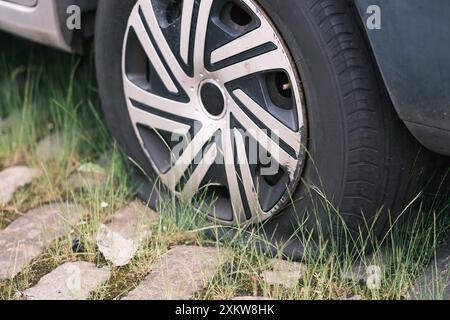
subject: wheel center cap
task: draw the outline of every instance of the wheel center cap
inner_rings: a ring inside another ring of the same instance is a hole
[[[205,80],[200,86],[199,92],[200,100],[204,110],[208,115],[210,117],[214,119],[218,119],[224,116],[226,110],[225,105],[225,98],[222,90],[214,81],[210,80]]]

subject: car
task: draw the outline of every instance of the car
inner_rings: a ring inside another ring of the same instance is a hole
[[[289,253],[301,252],[301,245],[293,236],[301,230],[310,232],[313,239],[336,239],[346,245],[353,245],[365,238],[382,239],[389,227],[412,202],[426,181],[431,153],[450,156],[450,2],[446,0],[242,0],[132,0],[128,1],[92,0],[0,0],[0,29],[70,52],[82,53],[85,42],[94,42],[98,84],[104,117],[113,135],[133,161],[144,184],[139,193],[154,207],[163,196],[174,196],[181,201],[196,201],[196,206],[213,221],[227,227],[254,227],[268,237],[271,243]]]

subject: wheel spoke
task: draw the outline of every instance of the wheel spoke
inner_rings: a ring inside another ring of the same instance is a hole
[[[197,192],[200,187],[201,183],[205,177],[217,157],[218,152],[217,151],[217,145],[213,144],[207,151],[195,170],[190,177],[188,181],[184,187],[181,197],[186,200],[191,199]]]
[[[197,23],[197,27],[195,40],[194,57],[194,72],[198,72],[204,69],[205,65],[204,61],[204,57],[205,45],[210,13],[212,5],[213,0],[201,0],[199,11]]]
[[[229,66],[222,69],[218,71],[220,74],[220,78],[223,83],[227,83],[234,80],[259,72],[277,69],[286,69],[287,65],[286,61],[280,60],[280,54],[279,50],[274,50],[264,54],[251,58]]]
[[[236,148],[238,157],[238,161],[240,168],[242,182],[244,187],[246,196],[250,209],[252,215],[252,219],[257,218],[262,212],[258,197],[257,191],[250,171],[249,162],[246,152],[244,138],[239,130],[235,129],[234,132],[236,139]]]
[[[170,189],[175,189],[177,185],[186,172],[188,168],[192,165],[197,156],[202,150],[206,143],[210,141],[218,128],[213,126],[208,126],[202,128],[199,132],[193,139],[170,170],[162,178],[162,179]]]
[[[180,54],[183,60],[186,64],[188,63],[189,47],[190,38],[191,32],[192,17],[194,6],[195,0],[184,0],[183,5],[182,18],[180,36]]]
[[[135,32],[141,45],[145,52],[148,58],[151,62],[168,91],[174,93],[178,93],[178,89],[164,65],[151,41],[138,12],[138,7],[136,7],[130,18],[130,25]]]
[[[150,0],[145,1],[141,1],[141,6],[143,13],[152,35],[155,41],[158,45],[158,47],[167,64],[173,73],[178,82],[183,86],[185,84],[189,82],[188,77],[180,65],[169,45],[159,25],[154,9]]]
[[[191,103],[184,103],[172,100],[156,95],[145,90],[139,87],[131,81],[126,77],[124,77],[124,89],[127,97],[149,107],[162,111],[166,113],[174,115],[188,119],[198,120],[200,115],[196,112]]]
[[[239,89],[232,92],[245,106],[254,116],[257,116],[260,121],[264,123],[267,128],[270,128],[271,132],[276,134],[279,138],[285,142],[294,150],[299,151],[301,146],[301,141],[299,133],[293,131],[282,123],[259,105],[245,93]]]
[[[259,28],[238,38],[215,50],[211,54],[211,63],[214,64],[221,61],[262,45],[271,42],[273,38],[273,33],[265,25],[261,25]]]
[[[243,205],[239,187],[239,183],[235,166],[235,159],[232,140],[233,136],[229,130],[222,133],[222,148],[221,152],[223,156],[227,180],[228,188],[233,209],[235,219],[238,224],[246,221],[246,218]]]
[[[287,168],[290,174],[294,174],[297,165],[297,160],[290,155],[276,142],[269,136],[267,131],[260,128],[234,101],[231,105],[231,112],[245,129],[245,133],[251,137],[255,140],[267,151],[268,151],[277,163]]]
[[[136,107],[129,100],[128,104],[130,117],[134,124],[139,124],[147,126],[153,129],[166,131],[175,133],[183,136],[187,134],[191,127],[182,123],[152,114],[141,109]]]

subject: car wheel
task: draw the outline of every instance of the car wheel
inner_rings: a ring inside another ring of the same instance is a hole
[[[99,87],[105,117],[112,132],[133,160],[151,181],[160,181],[165,191],[188,201],[201,192],[210,218],[224,225],[258,225],[264,222],[264,229],[274,243],[286,242],[301,225],[328,238],[333,236],[334,217],[339,215],[349,230],[347,241],[370,233],[375,240],[383,234],[390,212],[398,214],[420,185],[421,161],[417,161],[420,149],[396,115],[378,77],[355,17],[347,1],[341,0],[201,0],[146,0],[113,2],[104,0],[99,2],[96,36],[96,59]]]

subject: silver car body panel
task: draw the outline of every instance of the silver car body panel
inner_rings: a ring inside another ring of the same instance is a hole
[[[10,1],[0,0],[0,29],[40,43],[53,46],[67,51],[71,51],[70,47],[66,42],[61,32],[60,23],[58,16],[56,4],[56,0],[39,0],[35,1],[23,0],[16,0]]]

